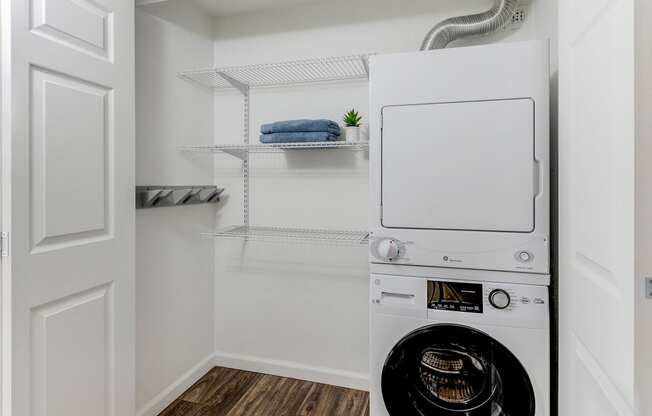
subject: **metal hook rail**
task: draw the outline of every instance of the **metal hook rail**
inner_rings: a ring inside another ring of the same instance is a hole
[[[136,208],[140,209],[166,207],[214,203],[218,202],[220,196],[224,190],[215,186],[138,186],[136,189]]]

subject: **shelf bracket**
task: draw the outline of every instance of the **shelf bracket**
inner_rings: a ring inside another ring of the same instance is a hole
[[[246,161],[249,152],[245,149],[241,148],[239,149],[224,149],[223,152],[240,159],[244,161],[245,159]]]
[[[369,63],[368,56],[361,56],[360,58],[363,66],[365,70],[367,77],[368,78],[369,78],[370,72],[369,67]]]
[[[248,95],[249,93],[249,85],[238,80],[223,72],[217,71],[217,75],[218,74],[230,84],[244,95]]]

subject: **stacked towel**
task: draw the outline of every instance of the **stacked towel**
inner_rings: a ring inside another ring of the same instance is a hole
[[[340,137],[341,131],[339,125],[331,120],[320,119],[318,120],[294,120],[284,121],[261,125],[261,132],[260,141],[267,144],[278,143],[324,142],[329,141],[337,141]]]
[[[261,143],[269,144],[278,143],[298,143],[335,141],[339,139],[339,136],[326,132],[281,132],[279,133],[261,134],[260,139]]]

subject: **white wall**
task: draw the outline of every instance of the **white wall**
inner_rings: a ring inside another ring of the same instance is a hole
[[[217,242],[216,247],[216,343],[219,359],[227,364],[364,388],[368,369],[367,258],[365,249],[354,249],[250,243]],[[338,0],[283,9],[215,19],[215,65],[223,66],[374,52],[378,53],[417,50],[427,30],[445,17],[487,9],[493,2],[487,0],[416,0],[409,2],[382,0]],[[290,155],[255,156],[252,198],[253,224],[365,229],[367,225],[367,165],[366,154],[326,153],[298,153]],[[350,83],[338,86],[328,85],[278,90],[255,91],[252,95],[251,140],[256,140],[259,123],[282,119],[308,117],[325,117],[339,121],[345,110],[355,106],[367,119],[368,91],[366,85]],[[217,227],[241,223],[241,181],[237,161],[217,156],[217,181],[226,185],[231,198],[217,217]],[[235,94],[219,94],[215,101],[216,142],[221,143],[241,142],[241,99]],[[551,37],[555,29],[554,2],[539,0],[533,6],[530,19],[521,30],[505,32],[490,38],[495,41]],[[478,39],[466,43],[486,42]]]
[[[140,414],[157,414],[161,406],[178,395],[193,378],[186,373],[193,368],[200,374],[210,364],[203,361],[214,352],[213,335],[213,284],[214,262],[212,241],[200,237],[200,233],[214,228],[215,206],[204,205],[188,207],[173,207],[137,211],[137,404]],[[212,65],[212,19],[197,12],[186,1],[148,6],[137,10],[136,18],[137,126],[137,185],[172,185],[211,184],[213,180],[213,161],[209,158],[192,159],[181,154],[175,147],[185,142],[208,143],[212,141],[213,98],[211,94],[177,78],[175,73],[189,67],[206,67]]]

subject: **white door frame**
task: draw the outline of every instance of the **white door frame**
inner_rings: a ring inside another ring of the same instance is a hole
[[[636,0],[636,27],[635,31],[636,43],[636,88],[637,170],[637,222],[636,226],[637,254],[637,296],[638,300],[636,334],[636,381],[640,415],[652,414],[652,396],[650,392],[652,388],[652,340],[652,299],[646,298],[645,278],[652,278],[652,110],[652,28],[649,23],[652,18],[652,3],[648,0]]]
[[[10,136],[10,125],[5,118],[7,114],[4,110],[9,103],[4,93],[10,86],[8,80],[4,73],[10,70],[10,41],[6,34],[10,20],[10,15],[5,8],[4,4],[0,4],[0,231],[6,230],[10,224],[5,204],[9,203],[10,185],[9,177],[10,173],[10,161],[8,157],[7,144],[3,138]],[[5,312],[5,308],[10,300],[10,294],[5,277],[9,275],[8,259],[0,257],[0,415],[11,414],[10,400],[5,399],[11,397],[10,379],[11,343],[7,336],[5,328],[10,325],[8,319],[10,319]]]

